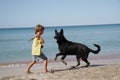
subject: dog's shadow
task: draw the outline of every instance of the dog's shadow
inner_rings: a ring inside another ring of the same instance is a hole
[[[88,67],[82,66],[74,68],[72,67],[64,69],[55,69],[54,72],[58,72],[70,70],[76,70],[82,68],[87,68],[92,67],[105,66],[105,64],[100,65],[94,64],[96,65],[91,65]]]

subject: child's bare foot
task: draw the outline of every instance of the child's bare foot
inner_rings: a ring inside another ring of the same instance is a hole
[[[34,72],[26,71],[25,70],[26,73],[31,74]]]
[[[45,71],[42,73],[46,73],[50,71],[47,71],[49,70]]]

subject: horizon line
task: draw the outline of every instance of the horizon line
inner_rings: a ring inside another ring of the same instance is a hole
[[[119,25],[120,23],[110,23],[106,24],[92,24],[80,25],[62,25],[50,26],[43,26],[46,27],[52,27],[50,28],[55,27],[63,27],[76,26],[89,26],[102,25]],[[0,27],[0,29],[7,29],[20,28],[34,28],[34,26],[28,26],[30,27],[24,26],[26,27],[2,27],[4,28]]]

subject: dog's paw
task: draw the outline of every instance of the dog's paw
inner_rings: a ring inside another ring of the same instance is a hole
[[[53,59],[56,61],[57,59],[58,58]]]
[[[77,68],[75,66],[71,66],[69,69],[69,70]]]
[[[66,65],[68,64],[63,60],[60,61],[62,62]]]
[[[66,61],[64,64],[67,65]]]

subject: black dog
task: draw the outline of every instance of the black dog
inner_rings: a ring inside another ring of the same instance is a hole
[[[88,67],[90,63],[90,61],[89,63],[87,59],[90,52],[91,52],[95,54],[98,54],[100,50],[101,50],[99,45],[95,44],[93,45],[95,46],[99,49],[95,50],[93,50],[84,45],[84,44],[72,42],[67,40],[64,36],[63,31],[63,30],[62,28],[60,32],[57,32],[57,30],[55,30],[55,36],[54,37],[57,41],[57,42],[59,49],[60,53],[57,53],[55,59],[56,61],[57,59],[57,57],[61,55],[62,55],[61,61],[66,65],[68,64],[63,60],[65,59],[67,55],[76,55],[77,63],[77,65],[72,67],[74,68],[80,65],[80,59],[81,59],[88,64],[84,67]]]

